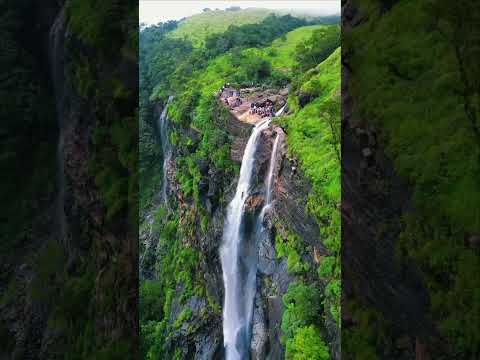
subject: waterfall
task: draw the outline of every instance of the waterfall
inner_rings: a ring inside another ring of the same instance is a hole
[[[159,128],[163,157],[163,168],[162,191],[162,199],[166,204],[167,200],[167,181],[168,183],[167,168],[172,156],[171,145],[168,136],[168,118],[167,113],[168,105],[172,100],[174,96],[169,96],[167,103],[163,109],[158,121],[158,130]]]
[[[225,291],[225,296],[223,312],[223,334],[227,360],[233,360],[248,359],[251,334],[251,324],[253,309],[253,305],[256,289],[256,249],[254,244],[249,244],[242,232],[242,226],[245,202],[249,195],[254,167],[257,143],[261,133],[269,126],[270,120],[268,119],[257,124],[254,128],[246,146],[242,161],[239,180],[237,186],[235,196],[228,206],[224,227],[222,247],[220,253]]]
[[[267,179],[266,198],[265,202],[264,209],[270,206],[272,195],[273,178],[275,165],[276,157],[277,150],[280,137],[278,134],[275,139],[273,147],[269,165],[269,170]]]
[[[275,115],[277,117],[281,115],[282,115],[282,112],[283,114],[285,107],[286,109],[287,104],[286,104],[276,112]]]
[[[66,193],[66,181],[64,163],[64,129],[65,127],[64,120],[66,113],[65,109],[67,100],[66,96],[67,92],[64,70],[65,60],[65,55],[64,51],[65,47],[64,41],[65,33],[65,11],[63,7],[54,22],[50,30],[49,39],[49,58],[51,69],[51,74],[55,98],[57,122],[59,131],[56,156],[57,170],[57,178],[56,219],[56,223],[59,241],[68,248],[66,215],[64,209]]]

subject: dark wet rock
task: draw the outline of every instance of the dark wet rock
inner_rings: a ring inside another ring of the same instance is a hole
[[[294,165],[288,160],[284,158],[281,169],[281,176],[279,177],[274,190],[274,199],[275,197],[273,219],[276,224],[284,224],[285,227],[291,229],[310,245],[317,247],[322,254],[326,254],[325,248],[320,241],[320,231],[316,222],[311,215],[307,214],[305,208],[308,195],[312,188],[306,179]]]
[[[203,158],[199,158],[197,161],[197,164],[199,168],[200,173],[203,175],[207,175],[209,170],[209,164],[208,160]]]
[[[277,261],[276,254],[273,242],[270,236],[264,236],[263,238],[262,236],[258,245],[258,273],[266,275],[272,275],[277,268]]]
[[[203,178],[199,181],[198,185],[199,187],[199,191],[203,194],[207,193],[209,188],[209,184],[207,180],[208,179]]]
[[[248,138],[240,137],[238,137],[233,140],[231,147],[230,154],[232,160],[239,164],[241,164],[243,156],[244,151],[248,141]]]
[[[228,122],[227,123],[227,131],[232,135],[236,137],[240,137],[247,138],[247,141],[252,129],[252,125],[250,124],[245,123],[239,120],[234,116],[230,114],[230,118]]]
[[[257,293],[255,300],[253,312],[252,327],[251,355],[251,360],[262,360],[266,358],[268,339],[267,323],[265,315],[265,305],[262,297]]]
[[[166,343],[166,351],[171,354],[175,353],[175,349],[180,349],[182,353],[182,359],[220,359],[223,345],[222,328],[218,326],[219,320],[221,322],[221,317],[217,314],[213,314],[207,310],[207,304],[204,298],[193,296],[184,304],[180,304],[176,299],[172,305],[171,318],[170,324],[171,328],[170,335]],[[178,318],[186,309],[191,313],[190,317],[179,323]]]
[[[313,98],[312,94],[308,93],[301,93],[298,95],[299,103],[300,107],[302,108],[306,106]]]
[[[267,360],[284,359],[284,347],[280,340],[282,336],[281,327],[281,323],[284,309],[283,302],[281,296],[276,295],[272,295],[267,297],[268,320],[269,318],[268,328],[270,351],[268,355]]]

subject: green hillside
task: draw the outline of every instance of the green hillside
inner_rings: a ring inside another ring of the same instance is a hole
[[[206,38],[210,35],[223,32],[231,25],[241,26],[241,25],[258,23],[273,11],[266,9],[254,8],[250,8],[235,11],[215,10],[207,11],[197,15],[194,15],[180,22],[177,29],[171,32],[170,36],[174,38],[185,38],[191,41],[196,46],[201,46]]]
[[[310,39],[314,32],[320,32],[322,37],[324,37],[330,40],[332,37],[324,35],[330,35],[331,31],[336,37],[338,25],[313,25],[309,26],[305,26],[294,30],[290,32],[284,37],[275,40],[270,47],[266,48],[265,51],[266,57],[272,62],[272,66],[280,70],[291,70],[297,63],[295,56],[298,49],[296,48],[301,44],[305,44]]]
[[[277,119],[288,134],[289,151],[299,159],[301,166],[313,187],[307,203],[307,211],[314,215],[321,227],[322,240],[331,255],[324,258],[317,270],[317,274],[326,283],[324,296],[325,320],[333,319],[339,323],[340,317],[341,268],[340,263],[340,212],[338,208],[341,197],[340,170],[341,163],[340,156],[340,68],[341,50],[339,48],[324,61],[298,78],[293,84],[294,93],[289,98],[291,115]],[[306,332],[311,331],[313,325],[307,322],[302,327],[292,328],[289,318],[293,316],[290,309],[283,314],[282,328],[286,333],[293,332],[292,338],[287,338],[287,356],[306,356],[301,345]],[[277,252],[287,255],[290,264],[293,259],[300,258],[296,250],[302,248],[301,239],[294,237],[286,243],[276,239]],[[300,107],[299,100],[300,96],[309,98],[309,102]],[[284,299],[294,295],[293,288],[287,292]]]

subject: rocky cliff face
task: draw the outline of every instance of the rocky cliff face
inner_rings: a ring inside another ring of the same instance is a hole
[[[94,59],[102,49],[93,49],[82,43],[77,36],[66,24],[65,10],[61,9],[56,20],[57,24],[52,30],[58,33],[53,37],[59,39],[57,44],[53,44],[51,58],[53,63],[55,88],[57,89],[57,103],[61,142],[63,149],[59,168],[64,170],[64,189],[59,190],[64,193],[63,206],[67,229],[65,243],[68,256],[68,269],[73,273],[88,262],[96,275],[93,286],[90,305],[95,315],[93,321],[98,344],[131,337],[133,330],[137,329],[136,298],[131,292],[136,283],[137,236],[136,231],[120,218],[112,222],[107,213],[107,206],[105,198],[98,186],[97,174],[92,170],[91,163],[100,161],[93,137],[98,128],[105,126],[105,115],[102,109],[97,107],[98,100],[84,94],[79,94],[74,78],[78,65],[78,54],[89,53]],[[104,59],[97,63],[98,79],[99,83],[108,83],[110,79],[116,77],[120,83],[131,89],[135,89],[135,62],[124,58]],[[112,102],[110,111],[120,117],[132,114],[132,108],[125,107],[121,109],[120,104]]]
[[[32,206],[34,211],[17,224],[16,232],[21,240],[12,247],[7,246],[2,249],[0,270],[2,277],[0,288],[0,330],[2,339],[0,345],[0,358],[29,359],[47,358],[46,352],[54,335],[48,328],[48,316],[51,311],[49,303],[32,295],[32,287],[38,275],[34,260],[38,254],[56,235],[53,230],[57,224],[55,220],[55,191],[48,188],[48,180],[40,185],[45,189],[41,197],[33,191],[30,192],[27,206]],[[15,19],[15,12],[10,13],[13,19],[7,19],[18,23],[15,36],[19,38],[18,44],[10,44],[13,52],[23,51],[24,56],[32,57],[30,68],[24,77],[31,76],[29,87],[39,87],[43,94],[44,101],[54,105],[54,95],[53,86],[49,86],[50,82],[49,41],[49,31],[60,7],[53,1],[46,1],[42,7],[32,6],[32,12],[23,19]],[[31,152],[56,154],[54,150],[58,135],[50,124],[54,124],[55,112],[42,114],[46,119],[36,120],[43,125],[44,134],[38,137],[38,144],[48,138],[49,144],[41,149],[32,147],[32,143],[27,144]],[[39,172],[42,167],[49,169],[51,165],[37,162],[30,164],[31,174]],[[28,116],[24,115],[19,121],[21,126],[31,127],[36,125],[28,122]],[[29,92],[32,104],[36,101],[34,92]],[[30,175],[30,185],[39,180]],[[24,191],[19,181],[18,196]],[[12,172],[10,176],[20,176]],[[25,201],[19,197],[17,201]],[[12,10],[17,10],[11,4]],[[35,132],[30,127],[29,132]],[[8,7],[8,3],[1,6]],[[42,76],[35,72],[42,72]],[[21,83],[14,85],[21,87]],[[27,111],[24,107],[20,111]],[[23,157],[19,151],[19,158]],[[46,118],[52,116],[52,120]]]
[[[26,359],[50,359],[63,358],[67,352],[86,357],[112,353],[112,344],[125,350],[129,348],[133,357],[139,346],[132,334],[137,334],[138,326],[136,283],[137,234],[135,226],[128,226],[125,213],[112,219],[107,213],[107,202],[99,187],[97,175],[91,166],[98,161],[94,133],[105,126],[105,116],[100,101],[90,94],[80,94],[78,82],[84,80],[85,74],[79,77],[79,57],[86,56],[96,60],[95,77],[87,80],[97,84],[106,84],[115,75],[122,84],[134,89],[137,83],[135,62],[121,57],[113,60],[98,56],[102,49],[84,43],[76,32],[71,29],[63,2],[50,1],[35,9],[37,18],[28,25],[36,30],[37,46],[42,48],[37,52],[52,89],[52,104],[56,104],[58,135],[53,145],[57,148],[56,155],[57,181],[53,181],[55,192],[48,200],[50,205],[37,211],[46,219],[36,233],[36,240],[9,270],[14,272],[10,294],[2,309],[7,325],[6,331],[10,339],[5,358]],[[112,102],[109,111],[119,116],[133,116],[134,107],[127,105],[128,99],[122,104]]]
[[[200,170],[204,176],[204,182],[198,187],[202,190],[199,195],[202,206],[206,210],[209,221],[208,228],[203,232],[198,225],[193,229],[190,223],[192,212],[196,211],[191,199],[183,195],[179,181],[176,175],[176,164],[174,159],[181,155],[174,146],[172,160],[166,165],[166,186],[165,218],[174,214],[179,217],[179,221],[188,233],[181,237],[182,247],[191,247],[202,254],[195,270],[199,277],[198,282],[203,289],[201,293],[197,293],[184,301],[181,296],[185,289],[183,284],[178,284],[174,291],[175,295],[169,309],[167,326],[169,330],[169,335],[164,344],[164,351],[171,356],[175,353],[183,359],[223,359],[223,342],[221,310],[219,307],[223,298],[223,285],[221,276],[222,272],[219,257],[219,248],[222,237],[225,207],[225,201],[219,199],[221,191],[228,193],[232,191],[229,181],[219,176],[216,169],[208,164],[200,164]],[[143,250],[140,256],[140,276],[144,279],[154,279],[160,276],[155,268],[155,263],[159,261],[159,255],[162,251],[162,244],[159,240],[160,234],[155,227],[154,213],[163,206],[163,202],[159,197],[147,215],[140,233],[140,244]],[[182,136],[195,139],[197,135],[194,131],[176,127],[175,130],[181,132]],[[178,320],[186,309],[191,314],[179,323]],[[237,133],[243,129],[241,125],[231,131]],[[157,116],[161,113],[163,107],[156,107]],[[192,216],[198,220],[197,215]]]

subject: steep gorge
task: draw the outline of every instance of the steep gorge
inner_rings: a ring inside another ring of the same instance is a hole
[[[193,270],[204,278],[199,281],[204,284],[206,293],[197,292],[185,302],[181,301],[185,287],[174,289],[167,328],[171,333],[166,345],[166,354],[174,353],[185,359],[220,359],[226,358],[277,359],[285,357],[285,345],[281,343],[281,327],[284,310],[283,297],[296,276],[288,270],[287,258],[277,256],[275,237],[292,229],[306,242],[311,244],[316,251],[302,254],[302,260],[314,267],[321,257],[329,254],[320,241],[320,231],[316,222],[305,210],[310,187],[309,182],[298,167],[297,160],[287,156],[286,134],[281,127],[264,121],[256,125],[257,131],[250,124],[242,122],[230,114],[225,114],[227,121],[227,129],[233,137],[232,143],[240,148],[232,147],[232,160],[242,163],[241,174],[231,181],[216,178],[215,168],[204,169],[209,179],[199,196],[211,212],[207,213],[208,227],[203,234],[197,227],[183,242],[184,246],[196,248],[201,253],[199,266]],[[181,216],[179,223],[186,227],[198,220],[188,219],[192,214],[187,201],[182,195],[173,161],[166,169],[168,207],[161,211],[164,217],[168,219],[178,206]],[[155,221],[152,213],[149,227],[145,227],[140,235],[145,248],[144,256],[150,256],[151,264],[164,252],[166,244],[162,244],[162,233],[155,232]],[[232,293],[228,295],[228,284],[224,302],[224,281],[232,281]],[[222,325],[221,309],[223,309],[223,331],[233,331],[225,340],[221,331]],[[152,274],[147,264],[140,267],[143,274]],[[214,198],[217,191],[225,194],[220,202]],[[158,266],[167,266],[166,271],[171,268],[161,261]],[[246,307],[241,312],[236,306]],[[250,148],[248,142],[249,136],[251,141]],[[197,277],[189,272],[188,276]],[[224,266],[221,260],[224,255]]]
[[[339,29],[337,25],[308,24],[292,17],[269,16],[257,24],[242,25],[214,35],[198,48],[193,48],[187,41],[167,36],[176,24],[162,24],[145,28],[140,34],[142,96],[140,146],[141,178],[140,275],[140,315],[142,354],[144,358],[203,359],[243,358],[270,359],[298,356],[319,359],[339,358],[339,203],[339,65]],[[163,148],[161,126],[156,125],[159,119],[167,122],[170,155],[157,150]],[[225,38],[232,42],[234,49],[220,47]],[[255,28],[266,37],[256,36]],[[148,108],[156,111],[149,117]]]

